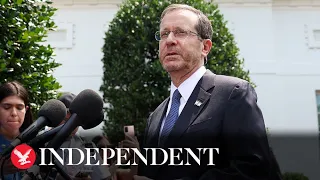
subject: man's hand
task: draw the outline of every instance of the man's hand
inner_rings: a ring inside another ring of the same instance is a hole
[[[126,134],[126,139],[120,142],[120,147],[125,148],[137,148],[138,151],[140,151],[140,146],[138,140],[136,136],[134,137],[132,137]],[[128,159],[127,163],[129,160],[133,160],[134,157],[136,162],[138,165],[139,163],[139,156],[138,156],[131,150],[128,155]],[[135,154],[135,157],[132,155]]]
[[[149,178],[144,176],[140,176],[134,175],[133,179],[136,180],[153,180]]]

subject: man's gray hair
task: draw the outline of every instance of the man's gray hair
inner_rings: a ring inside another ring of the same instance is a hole
[[[198,22],[195,26],[195,29],[202,39],[212,39],[212,34],[213,32],[211,22],[206,15],[202,14],[204,13],[197,9],[195,9],[195,8],[185,4],[172,4],[165,8],[161,15],[161,21],[166,14],[175,10],[188,10],[194,13],[198,16]]]

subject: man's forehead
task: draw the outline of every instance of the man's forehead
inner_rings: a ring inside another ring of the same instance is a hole
[[[160,29],[175,27],[186,28],[186,27],[195,26],[198,21],[198,17],[197,16],[194,12],[187,10],[182,9],[179,9],[168,12],[165,16],[164,16],[160,23]],[[169,27],[170,26],[172,27]]]
[[[163,19],[168,15],[172,15],[177,16],[175,15],[185,16],[191,18],[195,17],[196,18],[199,16],[194,12],[190,10],[186,9],[175,9],[170,11],[169,11],[164,15]]]

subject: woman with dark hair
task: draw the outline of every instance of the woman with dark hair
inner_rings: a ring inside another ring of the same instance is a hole
[[[30,107],[29,98],[27,90],[17,81],[8,82],[0,86],[0,143],[1,147],[0,148],[0,153],[22,132],[29,126],[32,124],[32,113]],[[21,179],[21,175],[12,165],[7,163],[7,160],[5,167],[4,166],[5,172],[5,180],[12,180]]]

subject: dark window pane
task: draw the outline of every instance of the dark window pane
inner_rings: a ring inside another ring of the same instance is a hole
[[[318,113],[320,113],[320,94],[318,94],[317,93],[316,98],[317,103]]]

